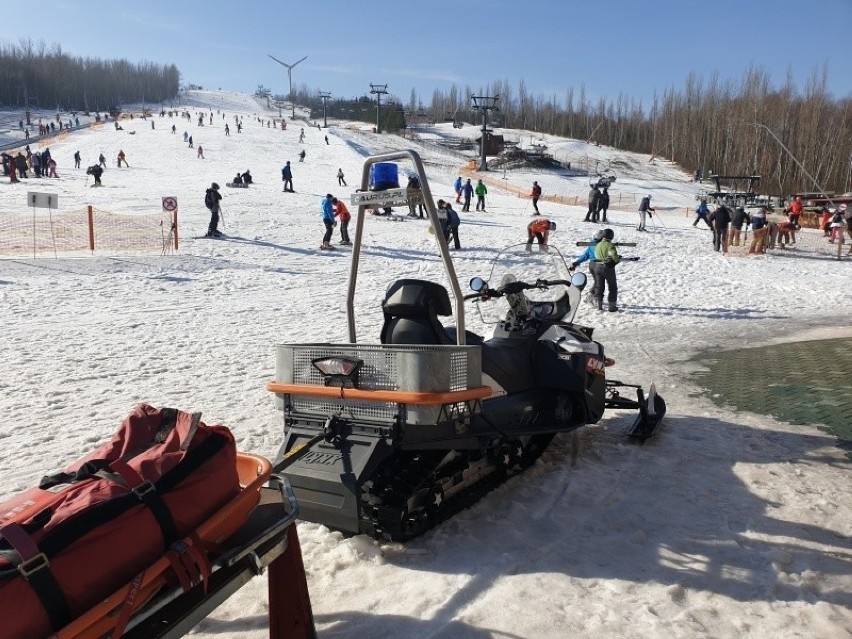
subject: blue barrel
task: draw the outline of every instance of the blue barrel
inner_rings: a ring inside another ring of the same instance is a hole
[[[370,191],[380,191],[395,188],[399,188],[398,171],[398,166],[394,163],[376,163],[371,166],[370,171]]]

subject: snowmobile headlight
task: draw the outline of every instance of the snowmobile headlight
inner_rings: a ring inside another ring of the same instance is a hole
[[[345,357],[326,357],[312,360],[312,364],[323,375],[326,386],[352,387],[357,387],[358,373],[363,363],[362,360]]]

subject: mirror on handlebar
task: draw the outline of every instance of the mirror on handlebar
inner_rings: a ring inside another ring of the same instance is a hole
[[[472,277],[469,284],[471,289],[477,292],[481,292],[485,291],[488,287],[487,282],[480,277]]]
[[[585,273],[577,271],[572,274],[571,279],[571,284],[575,287],[581,290],[586,286],[587,282],[587,277]]]

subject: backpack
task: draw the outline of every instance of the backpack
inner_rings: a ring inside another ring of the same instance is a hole
[[[205,196],[205,206],[211,210],[215,208],[216,204],[216,200],[211,189],[208,189]]]

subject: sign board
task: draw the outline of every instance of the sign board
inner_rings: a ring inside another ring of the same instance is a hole
[[[28,192],[27,195],[28,204],[32,207],[37,208],[58,208],[58,195],[56,194],[33,192]]]
[[[368,206],[385,207],[406,205],[409,201],[407,188],[399,188],[381,191],[370,191],[353,193],[351,197],[351,205],[358,206],[364,205]]]
[[[162,204],[163,210],[168,211],[173,211],[177,209],[177,201],[176,197],[171,196],[167,196],[162,198]]]

